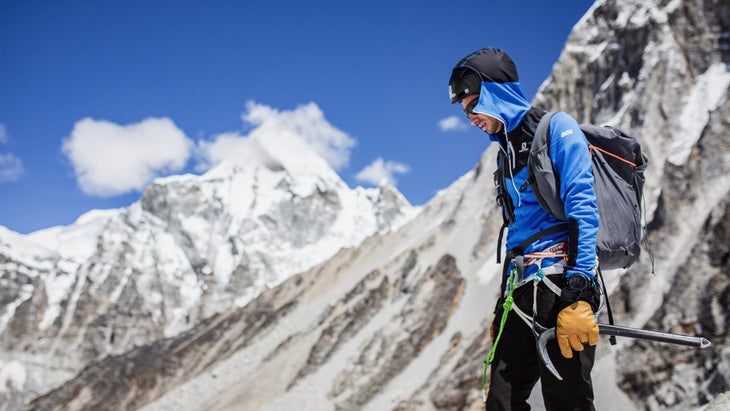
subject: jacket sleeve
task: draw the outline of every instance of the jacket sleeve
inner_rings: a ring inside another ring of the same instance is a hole
[[[567,276],[580,273],[591,279],[594,277],[594,270],[596,263],[596,237],[598,232],[599,220],[598,212],[593,184],[592,164],[587,140],[573,117],[563,112],[558,112],[552,117],[550,125],[550,153],[553,165],[560,178],[560,196],[563,201],[565,214],[571,224],[570,247]]]

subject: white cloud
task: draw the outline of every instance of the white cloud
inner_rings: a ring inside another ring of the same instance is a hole
[[[197,167],[202,170],[223,162],[242,164],[263,164],[271,166],[282,165],[293,169],[316,166],[319,162],[336,170],[340,169],[349,163],[350,153],[356,142],[352,137],[330,124],[325,118],[322,112],[314,102],[302,105],[290,111],[280,111],[265,105],[250,102],[246,103],[246,111],[241,116],[244,122],[254,127],[247,136],[234,132],[226,133],[216,136],[212,142],[199,142],[201,162]]]
[[[21,159],[10,153],[6,153],[0,152],[0,182],[16,181],[24,174],[24,170]],[[4,124],[0,124],[0,145],[5,144],[8,142],[7,130]]]
[[[198,171],[204,171],[217,164],[224,163],[229,163],[247,165],[259,164],[275,166],[276,162],[255,139],[250,138],[233,132],[217,135],[213,142],[199,142],[198,148],[201,162],[197,166]]]
[[[455,116],[451,116],[446,118],[442,119],[438,122],[438,126],[440,130],[446,132],[459,131],[463,131],[468,129],[468,125],[463,121],[461,117]]]
[[[79,186],[86,194],[100,196],[112,196],[143,189],[154,178],[183,168],[189,158],[193,144],[177,126],[169,118],[149,118],[136,124],[120,125],[111,122],[85,118],[76,123],[69,138],[63,141],[62,150],[72,163]]]
[[[19,179],[23,175],[24,171],[21,160],[12,154],[6,154],[0,153],[0,182],[15,181]]]
[[[319,107],[314,102],[298,106],[295,110],[280,112],[270,107],[252,102],[247,102],[246,107],[248,112],[242,114],[242,119],[251,124],[262,128],[273,125],[288,128],[296,134],[334,169],[338,170],[348,165],[351,149],[356,145],[356,141],[344,132],[331,125],[325,118]]]
[[[379,157],[372,163],[359,172],[355,177],[359,181],[379,185],[386,183],[396,185],[397,181],[394,176],[396,174],[405,174],[410,172],[410,167],[406,164],[390,161],[385,161]]]

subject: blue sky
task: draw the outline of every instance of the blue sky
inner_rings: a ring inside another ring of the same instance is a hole
[[[557,2],[515,0],[507,2],[403,1],[146,1],[72,1],[0,0],[0,213],[0,225],[22,233],[57,225],[68,225],[89,209],[125,207],[138,199],[147,180],[156,176],[189,172],[199,174],[216,156],[200,159],[200,148],[213,147],[222,134],[243,137],[262,122],[285,118],[312,119],[325,130],[338,174],[351,186],[370,185],[380,177],[389,176],[413,204],[423,204],[474,166],[488,142],[483,132],[448,119],[461,113],[447,101],[447,83],[451,68],[462,56],[485,46],[504,48],[515,60],[526,95],[531,99],[555,63],[571,29],[591,5],[588,1],[568,0]],[[125,140],[123,148],[115,144],[114,138]]]

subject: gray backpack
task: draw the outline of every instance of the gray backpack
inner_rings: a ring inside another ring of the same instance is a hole
[[[597,238],[597,252],[601,269],[627,268],[638,260],[641,251],[642,231],[641,218],[642,214],[644,175],[648,161],[636,139],[613,127],[585,124],[580,126],[588,141],[591,153],[594,183],[600,222]],[[528,160],[528,180],[541,207],[561,220],[566,220],[563,203],[560,197],[560,179],[553,167],[549,154],[550,140],[549,123],[554,113],[547,113],[541,118],[535,133]]]

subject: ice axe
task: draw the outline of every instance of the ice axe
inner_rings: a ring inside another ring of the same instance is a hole
[[[699,348],[706,348],[711,346],[711,342],[703,337],[699,337],[646,330],[628,327],[604,324],[598,324],[599,330],[599,334],[632,338],[688,346]],[[539,356],[548,369],[557,379],[562,381],[562,378],[553,364],[547,352],[546,344],[551,339],[555,338],[556,334],[555,328],[549,328],[541,333],[537,339],[537,347]]]

